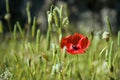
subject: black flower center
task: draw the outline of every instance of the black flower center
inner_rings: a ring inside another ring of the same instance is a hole
[[[72,45],[72,47],[74,50],[78,50],[79,48],[76,47],[76,45]]]

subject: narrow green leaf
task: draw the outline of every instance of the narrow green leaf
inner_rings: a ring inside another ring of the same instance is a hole
[[[16,37],[17,25],[15,23],[14,28],[13,35],[14,41],[16,41]]]
[[[62,24],[63,14],[63,6],[61,6],[59,11],[60,21],[60,25],[61,31],[63,26]]]
[[[112,34],[112,27],[108,16],[107,18],[107,22],[108,28],[111,34]]]
[[[106,51],[105,58],[108,63],[108,55],[109,53],[107,48]]]
[[[50,48],[51,37],[51,33],[49,28],[48,27],[47,36],[47,50],[51,49]]]
[[[36,38],[36,50],[38,53],[40,42],[40,30],[38,28]]]
[[[96,74],[95,72],[92,76],[91,80],[97,80],[95,78]]]
[[[113,48],[113,40],[110,45],[110,49],[108,58],[109,68],[112,66],[112,60]]]
[[[99,55],[99,58],[101,56],[106,49],[106,47],[102,49]]]
[[[47,35],[47,45],[46,49],[49,50],[50,48],[51,35],[52,23],[51,24],[52,20],[52,12],[51,14],[49,10],[47,13],[48,20],[48,24]]]
[[[35,30],[36,22],[36,17],[34,17],[32,28],[32,36],[33,38],[35,34]]]
[[[63,9],[63,5],[61,6],[59,12],[60,10],[59,15],[60,13],[60,17],[62,20]]]
[[[65,17],[62,22],[63,27],[64,25],[68,25],[69,23],[68,17]]]
[[[24,38],[24,34],[22,29],[19,23],[20,22],[17,22],[17,26],[19,30],[20,34],[22,37],[23,38]]]
[[[0,33],[4,32],[3,31],[3,25],[1,19],[0,21]]]
[[[27,4],[26,10],[28,19],[28,24],[31,24],[31,19],[30,6],[31,6],[29,1]]]
[[[119,51],[118,53],[117,51],[113,59],[113,64],[115,64],[115,62],[117,59]]]
[[[58,14],[56,10],[54,8],[53,12],[53,16],[56,27],[58,28],[59,26]]]
[[[32,46],[31,43],[28,43],[28,46],[32,54],[34,54],[34,51]]]
[[[117,36],[118,42],[118,46],[120,46],[120,31],[118,31],[118,38]]]
[[[60,12],[59,13],[60,9],[57,7],[55,7],[54,10],[58,12],[59,14]]]
[[[6,0],[6,12],[9,13],[10,12],[9,7],[9,0]]]

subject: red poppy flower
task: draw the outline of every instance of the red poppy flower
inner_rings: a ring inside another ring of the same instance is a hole
[[[86,37],[81,34],[76,33],[73,35],[71,35],[64,38],[62,38],[61,43],[61,45],[60,43],[62,50],[65,46],[67,52],[71,54],[80,54],[84,53],[87,48],[89,47],[90,43],[90,42],[87,37]]]

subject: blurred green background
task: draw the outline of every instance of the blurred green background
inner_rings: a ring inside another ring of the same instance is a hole
[[[26,8],[28,3],[29,3],[30,9],[29,8],[31,15],[30,13],[31,19],[31,23],[32,21],[34,16],[38,17],[37,18],[37,28],[40,28],[42,32],[46,32],[47,28],[47,18],[46,11],[48,11],[49,10],[51,5],[59,5],[61,4],[66,5],[67,10],[68,10],[66,14],[68,15],[70,22],[71,26],[69,27],[74,27],[77,29],[88,32],[91,30],[89,29],[93,29],[96,31],[108,30],[106,28],[106,16],[109,16],[112,27],[113,32],[116,33],[120,29],[119,25],[120,27],[120,0],[7,0],[9,1],[8,5],[9,7],[9,11],[6,10],[6,0],[1,0],[0,3],[0,21],[2,21],[4,28],[3,28],[5,32],[8,32],[9,30],[7,22],[5,18],[6,14],[9,13],[10,13],[10,24],[12,27],[12,31],[13,29],[13,27],[17,20],[18,21],[19,21],[22,26],[25,30],[27,22],[27,13]]]

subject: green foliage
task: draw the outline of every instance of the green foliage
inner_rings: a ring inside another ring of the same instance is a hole
[[[67,15],[64,16],[63,11],[63,6],[59,7],[54,6],[56,7],[51,6],[50,11],[47,11],[48,22],[48,26],[47,37],[47,50],[51,49],[50,48],[51,36],[52,31],[54,31],[55,29],[55,31],[58,35],[59,37],[58,38],[60,43],[62,36],[62,29],[64,26],[70,24],[68,23],[69,21]],[[55,23],[55,27],[54,25]]]

